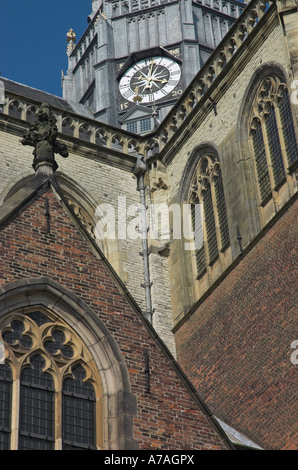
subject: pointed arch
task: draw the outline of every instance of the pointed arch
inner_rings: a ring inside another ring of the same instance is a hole
[[[275,203],[278,208],[281,203],[278,199],[279,189],[287,182],[290,195],[293,191],[292,172],[293,166],[297,161],[298,154],[297,135],[297,125],[295,121],[290,98],[290,86],[285,72],[279,64],[273,63],[267,63],[259,67],[254,74],[243,98],[239,114],[237,132],[237,138],[241,145],[243,154],[249,155],[252,163],[252,169],[255,175],[257,197],[260,206],[266,205],[271,198]]]
[[[32,370],[32,361],[36,354],[41,356],[46,362],[45,371],[53,377],[54,381],[59,381],[58,375],[64,370],[64,377],[74,379],[76,374],[73,368],[76,364],[83,366],[84,371],[87,375],[86,383],[90,383],[96,392],[96,399],[101,405],[96,407],[97,424],[96,422],[97,435],[101,434],[100,443],[96,445],[106,449],[130,449],[138,447],[133,439],[133,417],[136,412],[136,398],[131,392],[129,377],[126,365],[120,350],[112,335],[102,322],[84,302],[72,293],[51,279],[42,277],[17,281],[0,287],[0,329],[2,333],[1,341],[9,341],[3,332],[10,336],[11,342],[5,349],[6,361],[13,371],[14,378],[25,367]],[[12,325],[13,320],[17,320],[24,325],[16,337],[12,339],[13,329],[18,325]],[[64,340],[54,346],[53,330],[65,335]],[[16,348],[24,359],[20,368],[16,366],[15,352]],[[40,319],[40,324],[31,316],[39,312],[47,319],[44,325]],[[17,438],[14,434],[12,438],[12,447],[17,449]],[[59,449],[59,440],[56,435],[55,447]],[[55,370],[57,360],[60,365],[59,372]],[[57,423],[56,429],[60,428],[62,423]],[[52,343],[47,351],[47,342]],[[62,346],[66,348],[63,353]],[[72,382],[68,386],[73,387]],[[17,393],[13,392],[14,398]]]
[[[211,142],[206,141],[195,147],[191,153],[185,166],[181,180],[179,191],[179,202],[186,202],[188,199],[188,194],[192,176],[196,168],[201,157],[202,157],[207,153],[209,153],[217,156],[220,162],[218,150],[215,144]]]
[[[213,265],[224,251],[230,246],[230,241],[225,199],[221,168],[221,164],[216,147],[212,144],[208,143],[204,143],[196,148],[192,153],[184,171],[180,189],[180,202],[186,202],[191,205],[192,230],[194,234],[194,269],[197,279],[201,278]]]

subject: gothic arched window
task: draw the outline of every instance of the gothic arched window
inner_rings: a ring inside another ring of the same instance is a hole
[[[203,155],[199,161],[191,182],[189,198],[192,210],[192,223],[195,236],[195,253],[197,277],[201,277],[205,272],[208,266],[212,265],[219,257],[219,253],[225,251],[230,244],[229,233],[224,193],[220,163],[216,157],[211,155]],[[201,210],[195,210],[196,205],[200,205]]]
[[[62,321],[48,312],[32,309],[25,312],[7,315],[2,320],[0,326],[0,337],[5,349],[5,364],[0,364],[0,449],[25,450],[97,449],[102,447],[101,414],[101,389],[100,380],[93,359],[88,350],[74,331]]]
[[[291,108],[290,100],[287,87],[278,77],[271,77],[263,80],[260,85],[254,99],[250,121],[250,129],[255,159],[255,164],[261,204],[265,203],[286,179],[286,171],[294,162],[298,156],[298,150]]]

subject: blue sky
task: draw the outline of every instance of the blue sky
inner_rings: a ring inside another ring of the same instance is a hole
[[[70,28],[73,28],[79,39],[87,27],[87,17],[92,11],[92,0],[0,0],[0,73],[4,77],[62,97],[61,80],[61,70],[67,72],[66,34]]]

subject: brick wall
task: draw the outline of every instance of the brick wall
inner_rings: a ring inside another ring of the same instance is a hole
[[[202,395],[215,415],[245,434],[265,449],[297,449],[297,367],[291,361],[291,343],[298,339],[297,318],[297,278],[296,274],[297,258],[296,252],[297,232],[296,228],[297,212],[297,200],[273,225],[257,244],[253,247],[212,292],[201,303],[190,317],[181,326],[176,333],[178,361]]]
[[[95,257],[83,237],[71,221],[50,189],[40,194],[9,222],[0,228],[0,285],[19,280],[33,277],[46,276],[72,292],[98,315],[115,339],[124,357],[130,377],[132,393],[136,395],[138,409],[134,421],[134,439],[138,442],[141,449],[224,449],[223,443],[193,399],[191,395],[170,364],[167,356],[163,354],[136,313],[122,295],[101,261]],[[151,392],[147,394],[144,370],[144,350],[149,352],[151,375]],[[50,234],[46,234],[45,198],[49,199],[50,222],[51,230]]]

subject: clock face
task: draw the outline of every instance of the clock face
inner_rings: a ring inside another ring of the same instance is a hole
[[[141,98],[141,103],[148,103],[156,101],[166,97],[178,84],[181,76],[181,69],[177,62],[167,57],[151,57],[143,60],[137,63],[129,69],[126,72],[122,77],[119,84],[119,89],[122,96],[128,101],[133,102],[137,96]]]

